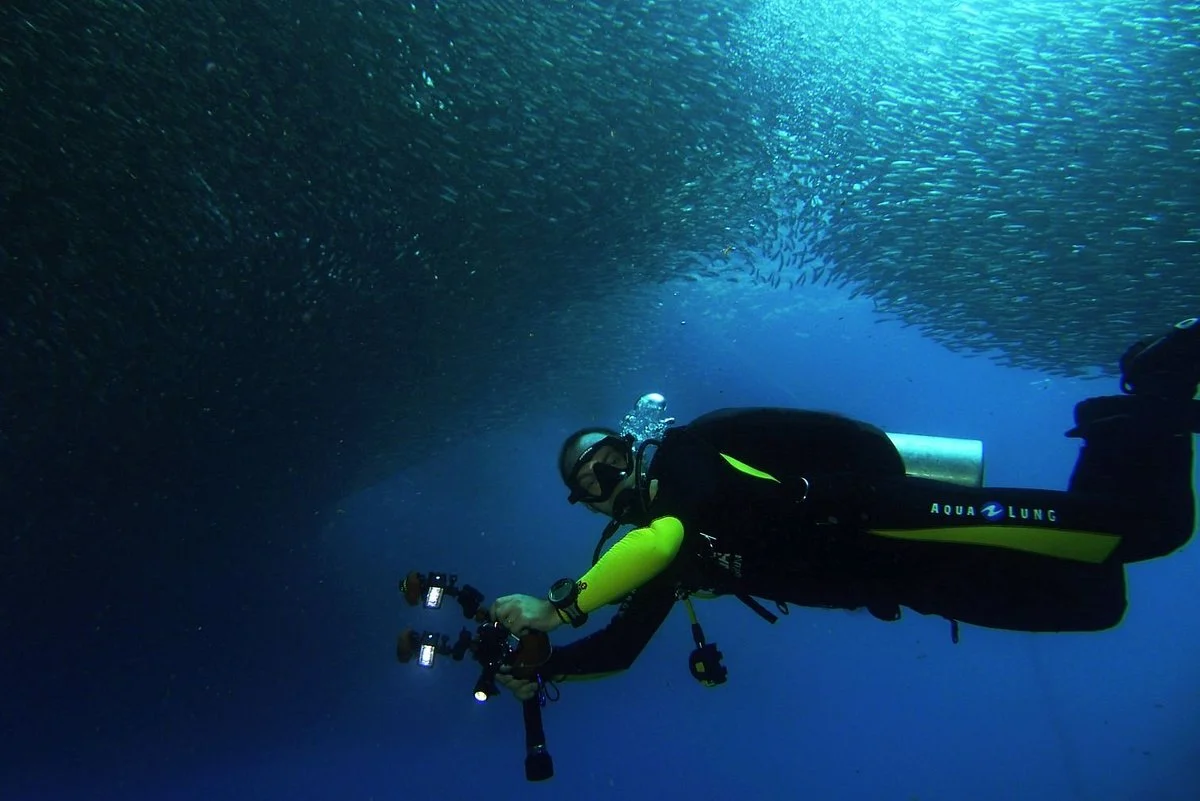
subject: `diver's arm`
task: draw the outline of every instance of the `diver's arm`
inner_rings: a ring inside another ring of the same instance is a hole
[[[597,678],[629,668],[668,615],[676,599],[674,578],[669,572],[660,574],[629,594],[608,626],[588,636],[564,646],[555,646],[549,660],[539,669],[543,676],[557,680],[588,678]]]
[[[665,570],[677,556],[684,539],[684,530],[681,521],[673,516],[655,519],[649,526],[632,530],[613,545],[579,581],[578,605],[581,611],[589,613],[623,598]]]
[[[675,600],[675,579],[663,573],[677,556],[683,541],[684,530],[681,521],[673,516],[655,519],[649,526],[632,530],[614,544],[579,581],[578,606],[582,612],[591,613],[605,605],[623,599],[620,609],[606,628],[571,644],[555,649],[542,671],[543,675],[559,677],[603,674],[627,669],[640,653],[668,614]]]

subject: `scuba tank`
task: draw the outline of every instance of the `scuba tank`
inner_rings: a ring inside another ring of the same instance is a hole
[[[907,476],[932,479],[972,487],[982,486],[984,473],[983,444],[981,440],[885,432],[901,456]]]

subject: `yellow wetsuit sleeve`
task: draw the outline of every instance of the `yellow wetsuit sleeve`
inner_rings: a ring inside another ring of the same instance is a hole
[[[663,517],[652,522],[649,526],[632,530],[614,544],[580,580],[582,586],[577,601],[580,610],[588,613],[622,598],[660,573],[669,565],[678,553],[684,539],[684,530],[681,521],[673,517]]]

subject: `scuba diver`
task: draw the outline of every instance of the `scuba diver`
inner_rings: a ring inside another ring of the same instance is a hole
[[[619,605],[610,624],[589,636],[555,648],[535,675],[498,677],[521,700],[534,697],[543,683],[628,669],[679,599],[687,602],[696,644],[691,671],[705,685],[725,680],[714,645],[705,643],[689,599],[694,595],[733,595],[771,623],[791,605],[866,610],[883,621],[899,620],[902,608],[947,618],[956,643],[959,623],[1028,632],[1100,631],[1118,625],[1126,609],[1125,564],[1166,556],[1186,543],[1194,531],[1193,434],[1200,431],[1200,320],[1189,317],[1155,340],[1134,344],[1120,360],[1122,395],[1087,398],[1075,406],[1075,426],[1065,434],[1083,442],[1066,491],[982,487],[982,462],[965,472],[952,459],[932,460],[932,469],[921,469],[919,454],[906,453],[902,440],[866,423],[831,413],[773,408],[724,409],[679,426],[669,418],[636,432],[628,414],[623,432],[593,426],[571,434],[563,444],[558,465],[572,502],[611,517],[590,569],[579,578],[556,581],[546,598],[509,594],[492,604],[491,618],[515,634],[582,625],[606,604]],[[665,411],[662,395],[646,395],[630,415]],[[635,526],[602,554],[604,542],[625,524]]]

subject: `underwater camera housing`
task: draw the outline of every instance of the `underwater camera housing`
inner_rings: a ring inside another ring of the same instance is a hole
[[[503,669],[515,677],[537,681],[540,690],[532,699],[522,702],[526,744],[525,773],[528,781],[540,781],[553,777],[552,759],[546,747],[540,709],[547,700],[538,668],[548,660],[551,649],[548,635],[539,631],[531,631],[519,637],[497,622],[491,620],[482,606],[484,595],[471,585],[458,586],[456,575],[432,572],[423,574],[413,570],[399,582],[399,589],[407,604],[427,609],[439,609],[447,596],[457,599],[465,617],[479,623],[474,633],[464,626],[451,645],[450,636],[431,631],[416,632],[412,627],[404,628],[397,637],[396,656],[398,661],[405,664],[415,659],[421,667],[432,668],[439,655],[449,655],[453,661],[462,661],[469,653],[482,668],[472,694],[478,702],[485,702],[499,694],[495,678]]]

